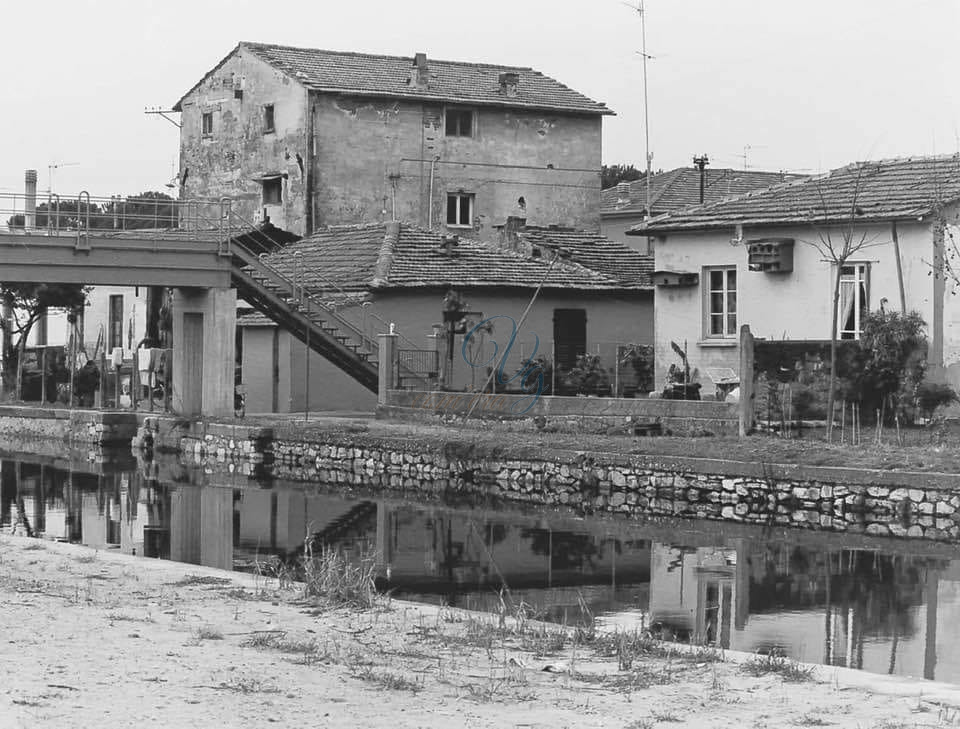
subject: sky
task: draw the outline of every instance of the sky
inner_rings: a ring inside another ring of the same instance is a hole
[[[23,169],[37,168],[40,186],[65,194],[85,189],[95,196],[166,189],[178,166],[178,128],[159,117],[143,114],[145,106],[168,108],[241,40],[407,56],[423,51],[429,57],[533,67],[613,109],[618,115],[604,119],[603,163],[645,165],[641,15],[622,0],[486,0],[474,4],[448,0],[260,1],[238,0],[116,0],[3,2],[0,87],[6,112],[0,122],[0,191],[23,191]],[[819,172],[857,160],[960,152],[960,45],[954,39],[960,15],[958,0],[808,0],[792,3],[777,0],[645,0],[650,147],[653,169],[690,165],[693,155],[707,154],[713,167]]]

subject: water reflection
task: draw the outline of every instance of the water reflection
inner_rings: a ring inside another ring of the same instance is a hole
[[[584,606],[607,624],[650,628],[668,638],[700,641],[736,650],[755,651],[777,647],[802,660],[953,681],[960,681],[960,660],[944,649],[960,631],[960,564],[949,545],[867,538],[696,521],[644,522],[598,518],[578,519],[569,515],[427,505],[391,499],[352,498],[314,488],[209,483],[201,473],[173,469],[164,479],[149,478],[128,464],[103,465],[24,462],[5,458],[0,466],[0,521],[4,528],[126,553],[231,569],[247,569],[270,559],[296,560],[308,538],[355,555],[378,554],[381,585],[405,597],[489,610],[498,608],[500,588],[507,586],[509,601],[537,606],[549,619],[574,621]]]

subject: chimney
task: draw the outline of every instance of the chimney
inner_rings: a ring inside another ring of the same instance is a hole
[[[429,71],[426,53],[420,52],[415,54],[412,66],[413,70],[411,74],[411,82],[417,89],[426,89],[429,84]]]
[[[630,200],[630,182],[618,182],[616,186],[617,196],[617,206],[629,204]]]
[[[519,92],[519,82],[520,78],[518,72],[504,72],[499,74],[499,88],[501,94],[510,97],[516,97]]]
[[[519,234],[525,230],[526,219],[518,216],[508,216],[504,225],[501,229],[501,245],[504,247],[514,251],[526,254],[526,247],[521,239]]]
[[[29,169],[25,171],[25,196],[24,219],[24,226],[27,231],[33,230],[36,226],[37,181],[37,171],[33,169]]]

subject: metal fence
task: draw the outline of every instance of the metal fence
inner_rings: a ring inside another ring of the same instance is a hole
[[[434,350],[410,349],[398,349],[395,364],[397,389],[431,388],[435,385],[439,376],[439,353]]]

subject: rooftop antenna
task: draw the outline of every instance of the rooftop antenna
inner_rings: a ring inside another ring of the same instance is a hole
[[[47,192],[49,196],[52,192],[52,189],[54,173],[55,170],[62,167],[73,166],[77,166],[80,164],[76,162],[54,162],[48,165],[48,181]]]
[[[743,160],[743,170],[746,171],[749,169],[748,160],[748,151],[755,149],[762,149],[766,147],[763,145],[754,145],[746,144],[743,148],[743,155],[736,155]]]
[[[639,13],[641,29],[641,49],[640,54],[642,59],[644,121],[646,174],[645,181],[645,218],[649,219],[651,215],[651,170],[652,156],[650,151],[649,128],[648,101],[647,62],[651,56],[647,53],[645,37],[645,0],[637,0],[637,5],[624,4]]]

